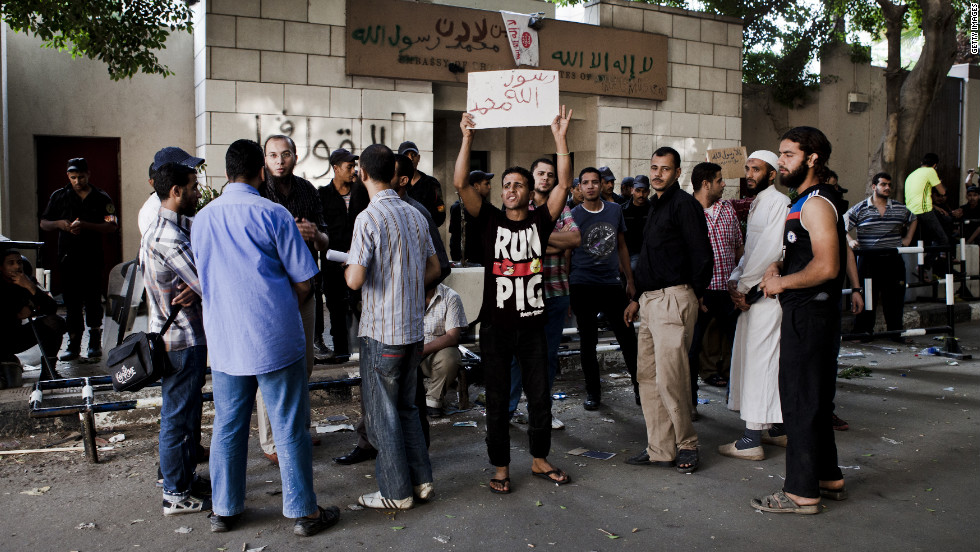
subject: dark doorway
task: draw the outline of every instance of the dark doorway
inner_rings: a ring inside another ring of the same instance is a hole
[[[120,138],[97,138],[58,136],[35,136],[35,146],[38,204],[37,221],[43,212],[52,193],[68,184],[66,173],[67,161],[75,157],[85,157],[89,163],[92,185],[108,194],[118,209],[121,204],[120,143]],[[57,267],[57,232],[47,232],[39,230],[40,238],[44,243],[38,258],[39,266],[52,270],[52,293],[57,294],[61,292],[60,276]],[[103,288],[104,293],[110,269],[122,261],[121,233],[116,232],[104,236],[104,255]]]
[[[940,162],[936,169],[940,179],[947,191],[948,208],[953,209],[959,206],[961,182],[960,177],[963,101],[963,79],[947,77],[933,101],[924,125],[916,138],[906,165],[906,175],[920,167],[923,156],[930,152],[938,154]]]

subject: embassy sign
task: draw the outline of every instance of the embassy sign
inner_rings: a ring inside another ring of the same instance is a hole
[[[505,22],[500,12],[409,2],[401,0],[347,0],[346,73],[353,75],[466,84],[468,72],[518,69],[509,44]],[[667,96],[667,36],[546,19],[538,33],[540,69],[559,71],[561,91],[657,100],[665,100]]]

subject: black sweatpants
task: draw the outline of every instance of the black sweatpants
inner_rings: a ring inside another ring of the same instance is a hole
[[[637,362],[637,337],[632,324],[627,326],[623,319],[623,313],[629,304],[622,286],[615,285],[571,284],[570,289],[570,305],[576,317],[580,339],[580,357],[587,393],[591,398],[599,399],[601,390],[598,362],[596,352],[598,334],[597,313],[603,313],[620,346],[626,366],[631,378],[635,393],[638,388],[636,380]]]
[[[858,257],[858,270],[862,284],[867,277],[872,279],[872,308],[865,310],[856,316],[854,331],[858,333],[873,333],[877,307],[881,305],[888,331],[901,330],[903,326],[903,308],[906,289],[905,282],[906,267],[901,255],[895,253],[886,255],[862,255]]]
[[[543,318],[540,324],[524,328],[495,326],[488,322],[481,323],[480,346],[484,371],[486,398],[487,447],[490,463],[497,467],[509,466],[510,460],[509,424],[510,420],[509,406],[511,387],[511,364],[516,355],[521,370],[524,393],[527,398],[529,422],[528,433],[530,454],[535,458],[546,458],[550,450],[551,440],[551,407],[544,323]]]
[[[834,298],[824,301],[814,301],[801,305],[783,305],[778,382],[784,426],[788,439],[786,455],[786,476],[783,491],[807,498],[819,498],[819,481],[837,481],[843,478],[839,465],[832,421],[836,388],[837,355],[840,342],[840,314],[839,300]]]

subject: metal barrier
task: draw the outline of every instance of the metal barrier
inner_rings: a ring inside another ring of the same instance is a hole
[[[939,284],[945,284],[945,294],[947,325],[934,327],[867,333],[854,333],[842,334],[841,339],[859,339],[921,336],[931,334],[946,334],[943,345],[936,354],[940,356],[958,359],[969,359],[973,356],[963,353],[955,336],[954,292],[954,282],[965,282],[965,276],[961,274],[959,280],[954,276],[953,263],[956,245],[926,247],[920,240],[917,247],[877,248],[857,248],[853,250],[856,255],[872,255],[905,254],[913,253],[918,254],[918,264],[920,275],[925,262],[925,252],[947,252],[947,269],[945,277],[928,282],[921,282],[914,284],[906,283],[906,288],[928,285],[938,288]],[[866,309],[873,309],[873,283],[871,278],[865,278],[863,297]],[[843,294],[853,293],[853,289],[844,289]],[[965,246],[960,249],[965,260]]]

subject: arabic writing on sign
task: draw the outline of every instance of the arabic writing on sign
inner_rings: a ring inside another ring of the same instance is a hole
[[[550,125],[558,111],[558,73],[553,71],[517,70],[477,72],[469,73],[467,111],[473,115],[477,128],[490,128]]]
[[[740,178],[744,176],[744,168],[746,157],[746,151],[745,147],[733,147],[731,148],[709,149],[706,153],[706,157],[707,161],[722,166],[722,178]]]
[[[592,52],[587,55],[584,51],[571,51],[557,50],[552,53],[551,58],[557,61],[564,67],[590,69],[615,74],[614,71],[618,71],[622,75],[627,75],[631,79],[655,69],[655,59],[646,55],[638,59],[635,54],[611,55],[607,52]]]

